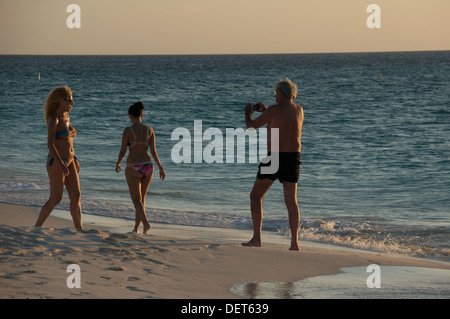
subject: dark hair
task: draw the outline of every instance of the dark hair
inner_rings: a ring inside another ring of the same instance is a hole
[[[129,107],[128,114],[131,115],[136,118],[141,116],[142,114],[143,109],[145,108],[144,104],[140,101],[135,103]]]

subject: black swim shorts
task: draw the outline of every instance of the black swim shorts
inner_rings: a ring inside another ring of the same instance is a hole
[[[279,179],[282,184],[284,181],[289,182],[297,183],[299,178],[301,160],[300,162],[300,152],[279,152],[279,164],[278,171],[273,174],[261,174],[261,167],[271,167],[271,160],[267,163],[262,162],[259,164],[257,178],[259,179],[263,179],[267,178],[273,180]],[[271,156],[270,152],[268,156]],[[276,156],[276,154],[273,155]]]

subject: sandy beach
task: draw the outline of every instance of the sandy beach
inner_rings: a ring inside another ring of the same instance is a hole
[[[301,252],[288,251],[289,240],[269,243],[260,248],[241,247],[240,243],[250,236],[249,232],[238,232],[216,229],[204,229],[204,233],[188,227],[179,228],[161,225],[154,225],[149,235],[134,234],[90,221],[88,215],[84,216],[84,231],[74,230],[68,211],[66,219],[51,216],[41,228],[33,227],[39,211],[38,207],[0,204],[0,297],[4,299],[46,298],[97,299],[115,298],[128,299],[147,298],[170,299],[225,299],[279,297],[265,290],[265,295],[258,292],[258,283],[294,283],[304,279],[321,278],[315,276],[338,275],[325,278],[338,278],[344,267],[365,267],[374,264],[384,267],[418,267],[422,269],[449,272],[450,264],[445,262],[367,252],[301,242]],[[74,273],[66,271],[70,265],[79,265],[80,288],[69,288],[67,280]],[[369,293],[374,290],[373,298],[378,298],[382,289],[368,289],[365,282],[370,273],[363,273],[361,280],[362,288]],[[245,296],[230,292],[237,285],[249,290]],[[314,298],[328,297],[325,286],[322,292],[315,293]],[[303,296],[297,290],[297,298],[308,297],[307,290]],[[409,298],[400,294],[398,298]],[[348,298],[358,298],[349,294]],[[441,281],[448,281],[448,276]]]

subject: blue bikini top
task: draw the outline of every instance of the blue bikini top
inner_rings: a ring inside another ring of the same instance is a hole
[[[61,139],[65,138],[69,135],[69,131],[65,129],[66,130],[63,130],[56,132],[56,139]]]

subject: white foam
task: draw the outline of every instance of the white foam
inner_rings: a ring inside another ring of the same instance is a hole
[[[37,185],[38,184],[32,183],[19,182],[11,181],[0,181],[0,190],[5,191],[12,190],[10,191],[23,190],[41,190],[46,189],[45,187]]]

